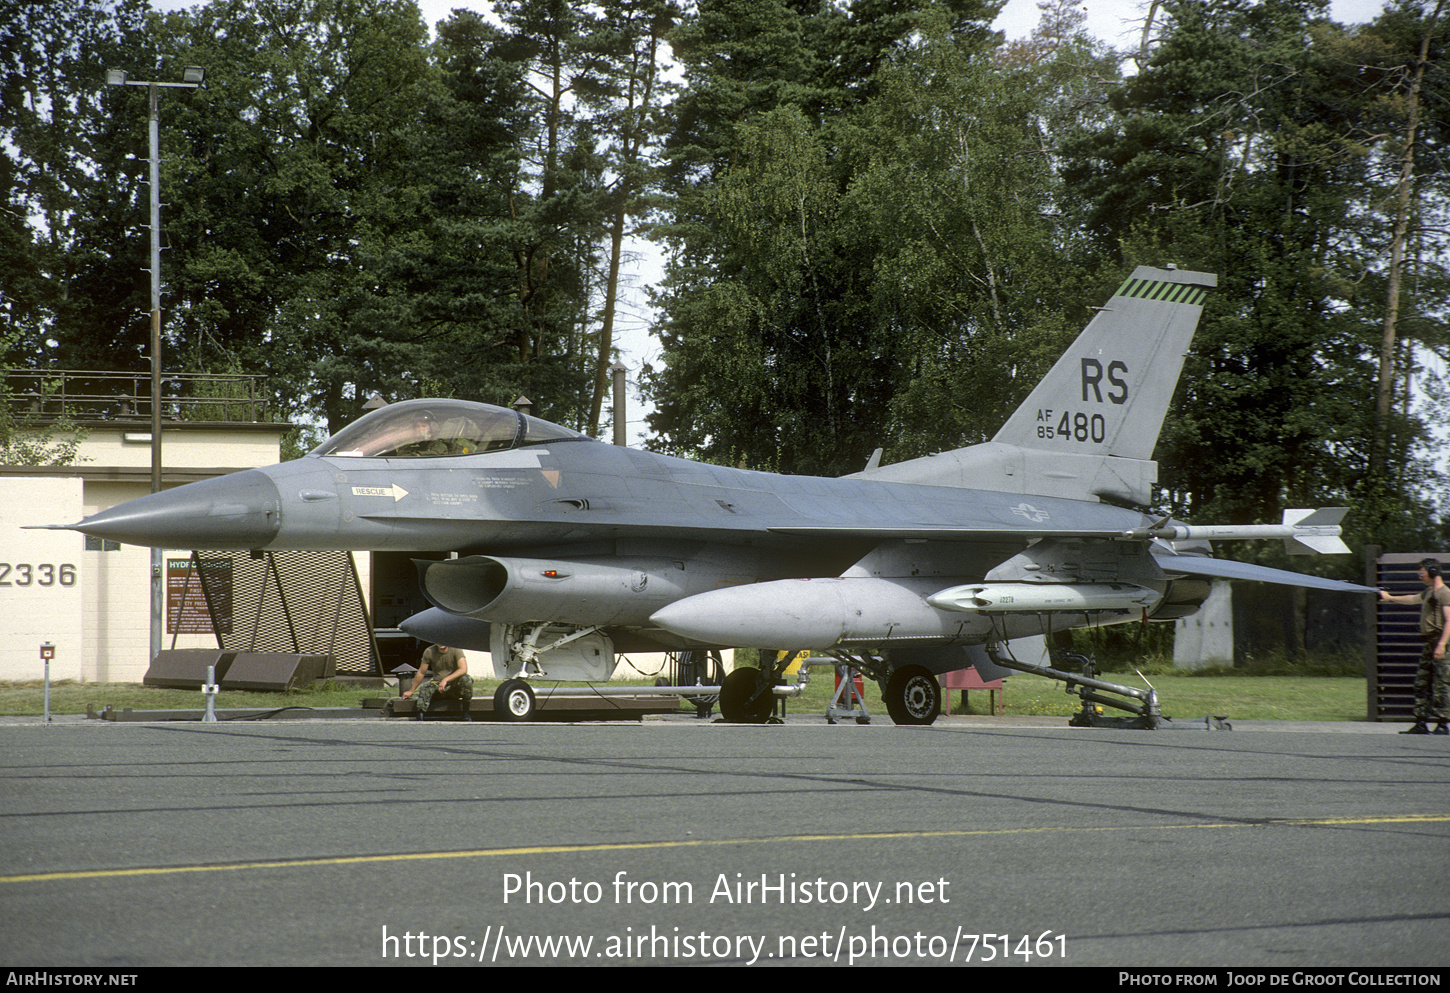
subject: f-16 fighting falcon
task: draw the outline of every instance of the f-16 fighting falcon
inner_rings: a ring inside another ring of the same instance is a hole
[[[1346,552],[1337,527],[1343,510],[1286,510],[1282,525],[1188,526],[1126,508],[1149,505],[1158,468],[1151,455],[1205,299],[1217,281],[1211,274],[1139,266],[989,443],[893,464],[834,479],[745,471],[612,446],[516,411],[479,403],[434,399],[399,402],[363,416],[302,459],[205,481],[136,499],[69,526],[91,535],[144,545],[178,548],[406,550],[457,555],[419,564],[422,587],[433,607],[403,625],[428,640],[491,652],[506,713],[521,720],[533,712],[530,679],[603,680],[613,672],[615,652],[719,647],[808,650],[829,654],[874,676],[896,723],[931,724],[940,709],[939,674],[973,665],[989,680],[1017,667],[998,650],[1010,639],[1096,624],[1180,618],[1200,607],[1213,576],[1355,591],[1363,587],[1212,558],[1210,540],[1280,538],[1301,553]],[[766,721],[780,672],[740,668],[721,687],[721,709],[728,721]]]

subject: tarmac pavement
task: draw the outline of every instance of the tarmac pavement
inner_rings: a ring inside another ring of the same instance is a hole
[[[7,860],[0,882],[0,962],[8,966],[302,965],[839,964],[1276,968],[1396,966],[1438,970],[1450,963],[1450,738],[1399,736],[1400,724],[1235,721],[1233,731],[1145,731],[1067,728],[1065,718],[945,717],[929,728],[824,723],[819,717],[792,717],[784,726],[740,727],[674,717],[631,724],[412,723],[367,718],[226,723],[117,723],[80,718],[0,720]]]

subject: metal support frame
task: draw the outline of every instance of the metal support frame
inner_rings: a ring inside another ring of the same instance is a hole
[[[193,598],[201,595],[219,649],[330,655],[346,666],[349,673],[382,675],[374,630],[363,597],[356,565],[350,553],[266,552],[252,557],[259,566],[254,571],[237,567],[249,557],[247,552],[194,550],[191,554],[191,575],[183,586],[178,610],[184,614]],[[201,563],[216,558],[229,558],[233,587],[224,592]],[[252,590],[256,593],[255,609],[249,605]],[[174,649],[181,629],[170,640]],[[240,611],[245,600],[250,617]],[[229,614],[222,616],[223,601]]]
[[[838,662],[832,662],[837,682],[833,696],[827,708],[826,715],[829,724],[839,723],[841,718],[853,718],[857,724],[870,724],[871,720],[864,698],[855,683],[859,670],[852,665]]]
[[[1083,705],[1068,723],[1076,727],[1114,727],[1152,730],[1185,728],[1231,730],[1231,726],[1223,717],[1209,716],[1197,721],[1175,724],[1161,713],[1156,689],[1143,690],[1094,678],[1092,658],[1077,654],[1069,654],[1068,658],[1075,660],[1083,667],[1083,674],[1068,673],[1049,667],[1035,665],[1004,657],[998,652],[998,643],[988,643],[986,649],[989,659],[996,665],[1043,676],[1066,683],[1071,693],[1075,690]],[[1126,711],[1137,716],[1129,718],[1101,716],[1097,705]]]

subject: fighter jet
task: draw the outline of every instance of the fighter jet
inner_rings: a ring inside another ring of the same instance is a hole
[[[1282,525],[1195,528],[1126,508],[1149,505],[1157,470],[1152,451],[1214,275],[1142,266],[1123,284],[989,443],[830,478],[783,475],[722,467],[602,443],[515,410],[460,400],[427,399],[395,403],[362,417],[302,459],[192,484],[116,506],[68,527],[111,540],[173,548],[406,550],[454,555],[419,563],[422,589],[434,608],[405,622],[405,630],[443,643],[490,651],[508,715],[525,719],[533,710],[532,679],[607,680],[619,651],[712,647],[811,650],[846,660],[881,683],[888,711],[897,723],[931,724],[940,708],[939,674],[975,663],[988,679],[997,676],[995,648],[1011,639],[1095,624],[1180,618],[1196,610],[1209,593],[1209,577],[1230,577],[1352,591],[1363,587],[1212,558],[1209,541],[1282,537],[1298,553],[1347,552],[1338,535],[1342,510],[1288,510]],[[729,720],[759,722],[769,717],[778,671],[733,671],[721,689],[722,714]]]

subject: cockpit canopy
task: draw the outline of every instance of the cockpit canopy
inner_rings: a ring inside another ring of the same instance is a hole
[[[369,413],[337,433],[312,452],[314,456],[408,458],[469,455],[549,442],[593,440],[584,435],[515,411],[476,402],[441,399],[424,399],[397,403]]]

